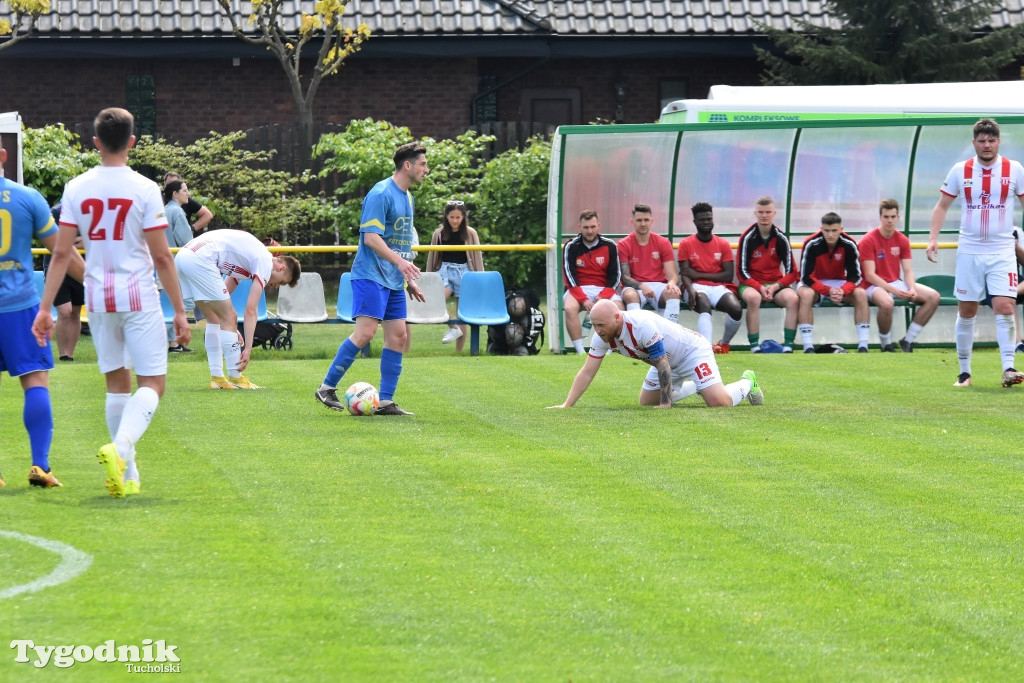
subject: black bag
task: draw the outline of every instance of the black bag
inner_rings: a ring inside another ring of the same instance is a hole
[[[253,347],[261,347],[267,350],[274,348],[288,350],[292,349],[291,332],[291,324],[263,321],[257,321],[254,332],[253,341]],[[244,335],[244,323],[238,323],[238,331]]]
[[[539,297],[534,290],[514,290],[506,293],[506,305],[511,321],[504,325],[489,325],[487,351],[491,355],[537,355],[543,343],[544,337],[545,315],[539,308]]]

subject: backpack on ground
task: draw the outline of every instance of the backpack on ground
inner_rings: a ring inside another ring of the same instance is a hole
[[[543,345],[545,320],[544,313],[539,309],[540,301],[536,292],[532,290],[513,290],[506,293],[506,304],[510,319],[508,324],[489,326],[487,352],[493,355],[537,355]]]

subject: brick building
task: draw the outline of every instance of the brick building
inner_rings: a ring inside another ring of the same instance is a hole
[[[415,3],[396,0],[351,0],[342,18],[346,27],[366,23],[374,36],[336,75],[325,79],[315,101],[315,122],[343,124],[353,118],[371,117],[410,127],[415,135],[448,136],[485,121],[534,121],[556,124],[601,120],[634,123],[655,121],[664,102],[685,97],[704,98],[711,84],[756,85],[760,70],[752,45],[767,44],[758,32],[758,21],[789,29],[798,20],[825,22],[820,2],[627,0],[421,0]],[[138,115],[141,130],[188,143],[213,131],[221,133],[296,121],[295,107],[285,74],[269,53],[235,38],[216,0],[53,0],[53,11],[40,19],[34,35],[0,54],[5,90],[0,110],[19,111],[27,126],[37,127],[56,122],[87,132],[93,115],[104,106],[124,105]],[[1024,21],[1023,0],[1010,0],[993,18],[992,28]],[[295,26],[308,2],[284,0],[286,21]],[[235,0],[233,6],[241,13],[249,4]]]

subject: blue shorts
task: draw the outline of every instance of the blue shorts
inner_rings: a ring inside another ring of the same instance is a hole
[[[403,320],[407,317],[406,294],[404,289],[391,289],[372,280],[364,279],[351,280],[353,299],[352,317],[367,316],[381,321],[398,320]]]
[[[0,330],[6,330],[0,337],[0,372],[6,370],[10,376],[17,377],[39,371],[53,370],[54,362],[49,341],[43,348],[38,345],[31,329],[38,310],[38,304],[19,311],[0,313]]]
[[[452,291],[452,295],[457,298],[460,296],[461,284],[463,274],[468,270],[468,264],[462,264],[446,262],[442,262],[439,272],[443,285]]]

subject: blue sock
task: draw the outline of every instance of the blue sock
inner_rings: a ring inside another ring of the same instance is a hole
[[[392,400],[397,387],[398,381],[402,368],[402,363],[403,353],[385,348],[382,350],[380,363],[381,379],[379,396],[381,400]]]
[[[45,471],[49,471],[48,457],[53,435],[53,423],[52,410],[49,391],[47,387],[32,387],[25,392],[24,397],[23,422],[29,437],[32,459],[32,464],[39,467]]]
[[[326,386],[336,388],[344,375],[348,370],[360,349],[352,342],[350,338],[346,338],[339,348],[331,367],[323,382]]]

